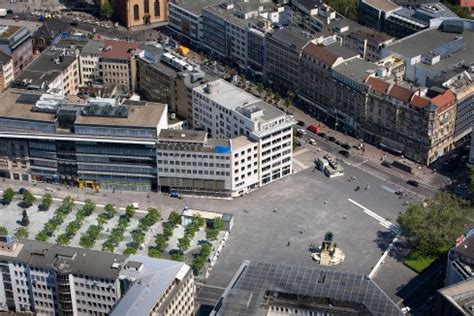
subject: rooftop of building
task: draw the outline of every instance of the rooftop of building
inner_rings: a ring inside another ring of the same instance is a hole
[[[86,45],[83,46],[81,51],[81,55],[89,54],[90,55],[101,55],[102,53],[106,42],[102,40],[89,40]]]
[[[129,59],[136,51],[140,44],[141,43],[130,41],[108,40],[106,40],[102,55],[102,57],[106,58],[119,59]]]
[[[12,59],[10,55],[7,54],[1,50],[0,51],[0,63],[5,64],[9,63]]]
[[[57,48],[53,46],[47,48],[21,73],[19,77],[14,80],[18,83],[24,80],[29,80],[28,86],[32,87],[33,86],[40,87],[44,84],[49,84],[55,79],[73,63],[76,61],[75,52],[68,49]]]
[[[458,310],[460,314],[468,315],[472,315],[472,306],[474,306],[474,277],[469,279],[465,280],[447,287],[438,290],[438,292]]]
[[[162,129],[157,139],[161,142],[172,142],[201,143],[205,143],[207,140],[207,134],[205,131],[191,130],[180,130]]]
[[[64,32],[68,32],[72,30],[71,24],[60,19],[52,18],[53,19],[48,19],[44,21],[40,27],[33,33],[33,38],[43,38],[49,40],[57,37],[60,33]]]
[[[273,32],[267,33],[266,37],[272,38],[286,45],[293,47],[298,50],[301,50],[307,43],[313,39],[309,34],[309,33],[297,27],[292,26],[288,26],[283,28],[274,30]]]
[[[438,62],[432,65],[422,63],[418,63],[416,67],[421,67],[429,69],[440,70],[449,70],[449,68],[458,66],[460,64],[470,65],[474,63],[474,54],[471,53],[474,51],[474,31],[466,30],[461,34],[451,33],[441,31],[435,28],[424,30],[402,39],[385,48],[396,55],[408,58],[412,58],[418,56],[426,54],[442,49],[449,49],[453,46],[455,42],[461,40],[462,44],[461,48],[450,53]]]
[[[371,315],[402,315],[401,311],[397,306],[376,284],[372,279],[362,274],[338,271],[321,267],[308,267],[287,265],[254,261],[245,261],[225,291],[221,300],[216,306],[217,315],[265,315],[272,304],[279,306],[289,304],[303,304],[305,310],[337,314],[341,307],[348,313],[357,313]]]
[[[471,258],[474,258],[474,236],[469,236],[471,237],[467,237],[462,243],[457,246],[453,248],[454,251],[459,253],[463,255],[464,256]]]
[[[391,41],[395,38],[385,33],[381,32],[365,27],[360,27],[356,29],[355,29],[350,32],[349,37],[356,37],[368,40],[368,42],[372,42],[380,44],[386,43]]]
[[[383,67],[378,66],[373,63],[366,61],[360,58],[353,58],[348,60],[347,60],[340,64],[334,67],[334,71],[339,73],[359,83],[364,83],[368,77],[374,74]]]
[[[253,121],[265,122],[276,118],[285,116],[284,112],[278,109],[249,93],[230,83],[223,79],[218,79],[212,82],[193,88],[198,92],[204,95],[221,106],[232,111],[236,111],[248,117]],[[211,93],[207,92],[210,87]]]
[[[254,144],[254,142],[247,137],[243,135],[242,135],[231,139],[231,141],[232,149],[235,150],[240,148],[245,147],[251,144]]]
[[[10,25],[0,24],[0,40],[8,40],[22,29],[26,29],[24,27],[20,26]]]
[[[166,293],[168,288],[173,285],[174,280],[182,281],[191,268],[182,262],[149,258],[148,256],[131,255],[123,265],[121,270],[120,275],[135,281],[131,287],[114,307],[110,314],[123,316],[128,315],[132,316],[139,315],[146,315],[151,314],[153,309],[157,303]]]
[[[190,12],[195,15],[199,15],[202,14],[202,10],[206,7],[217,4],[223,2],[223,0],[174,0],[169,2],[172,3],[176,4],[180,7],[189,12]]]
[[[391,1],[387,0],[363,0],[362,2],[367,4],[371,6],[380,10],[380,11],[384,11],[386,12],[394,10],[398,8],[398,5],[397,5]]]
[[[425,3],[414,6],[406,7],[400,7],[395,11],[392,14],[420,23],[420,24],[428,26],[431,19],[440,18],[457,18],[458,16],[441,3],[437,2],[435,3]]]
[[[34,240],[20,239],[18,241],[21,248],[17,255],[13,256],[4,250],[0,252],[0,260],[7,260],[30,265],[30,266],[44,269],[59,268],[60,266],[71,269],[74,274],[78,274],[110,279],[114,279],[119,275],[120,269],[113,266],[116,264],[120,265],[126,260],[127,256],[105,252],[72,247],[67,247]]]
[[[297,3],[302,7],[309,11],[313,9],[318,8],[322,2],[321,0],[298,0]]]

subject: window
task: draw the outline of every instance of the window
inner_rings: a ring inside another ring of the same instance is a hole
[[[159,0],[155,0],[154,3],[154,13],[155,17],[161,16],[160,15],[160,5]]]
[[[133,8],[134,14],[134,20],[139,20],[139,8],[138,4],[135,4]]]
[[[145,14],[149,14],[150,11],[149,6],[149,0],[145,0],[143,1],[144,3],[144,12]]]

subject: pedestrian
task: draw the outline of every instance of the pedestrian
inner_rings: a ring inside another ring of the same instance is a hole
[[[288,241],[287,244],[287,246],[290,246],[290,241]]]

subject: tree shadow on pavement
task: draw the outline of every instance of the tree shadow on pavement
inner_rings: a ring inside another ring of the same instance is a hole
[[[402,240],[398,240],[394,245],[388,255],[399,262],[403,262],[410,249],[407,243]],[[388,231],[381,231],[377,231],[377,236],[374,242],[376,243],[380,250],[385,251],[395,236],[394,232]]]

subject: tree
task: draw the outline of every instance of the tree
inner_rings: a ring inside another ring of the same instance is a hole
[[[153,247],[152,247],[148,249],[148,256],[154,258],[160,258],[161,256],[161,250],[157,248]]]
[[[137,230],[132,233],[132,235],[133,239],[136,245],[137,246],[143,243],[144,242],[144,238],[145,236],[144,232],[140,230]]]
[[[125,215],[130,219],[133,218],[133,217],[135,213],[135,209],[133,205],[129,204],[128,206],[127,204],[126,211]]]
[[[219,230],[212,228],[211,229],[207,229],[206,232],[206,238],[212,241],[213,240],[217,240],[218,234],[219,234]]]
[[[110,204],[105,205],[104,211],[108,214],[109,218],[111,218],[115,216],[117,212],[114,206],[115,205],[108,203]]]
[[[12,188],[8,188],[4,191],[2,199],[3,203],[7,205],[11,203],[15,195],[15,193]]]
[[[111,5],[109,0],[104,0],[106,1],[103,1],[100,11],[100,12],[101,17],[108,19],[110,19],[113,15],[114,14],[112,5]]]
[[[257,91],[259,94],[260,95],[263,93],[264,89],[264,87],[262,83],[258,83],[257,87]]]
[[[167,239],[164,235],[160,234],[157,234],[155,238],[155,247],[161,251],[165,249],[166,248],[168,244]]]
[[[25,208],[24,210],[23,208],[22,215],[21,225],[26,227],[27,226],[29,225],[30,221],[28,215]]]
[[[44,195],[41,204],[39,205],[39,209],[43,211],[47,211],[51,206],[53,201],[52,198],[51,194],[47,193],[45,194]]]
[[[103,213],[102,213],[98,215],[97,221],[99,226],[103,226],[107,223],[108,219],[109,218],[107,214]]]
[[[169,222],[174,226],[181,224],[181,217],[176,211],[172,211],[169,216],[168,218],[168,222]]]
[[[27,208],[31,207],[36,199],[31,192],[27,191],[25,191],[23,195],[22,202],[24,207]]]
[[[415,249],[428,255],[437,255],[445,251],[451,247],[454,242],[465,230],[464,225],[469,214],[465,201],[445,192],[439,192],[433,198],[429,199],[423,204],[411,204],[406,212],[399,215],[397,221],[401,229],[402,236],[405,236]]]
[[[192,261],[191,266],[193,270],[196,273],[200,273],[198,272],[202,271],[205,266],[206,262],[206,258],[205,258],[202,256],[196,256]]]
[[[124,255],[136,254],[137,250],[137,248],[131,247],[127,247],[123,252]]]
[[[336,11],[348,18],[354,21],[358,21],[358,12],[357,1],[355,0],[325,0],[326,5],[327,4]]]
[[[8,229],[6,227],[2,226],[0,228],[0,236],[4,236],[8,235]]]
[[[49,237],[43,229],[42,231],[41,231],[36,235],[35,239],[39,241],[47,241]]]
[[[182,238],[179,238],[178,241],[178,246],[181,251],[181,252],[185,253],[184,252],[189,249],[190,245],[190,240],[186,236]]]
[[[171,223],[167,222],[162,225],[163,227],[163,234],[168,238],[173,236],[173,227],[174,227]]]
[[[64,233],[64,234],[59,235],[56,240],[56,244],[57,243],[61,245],[68,245],[70,243],[70,239],[68,235],[69,234]]]
[[[174,249],[170,251],[169,254],[171,256],[171,260],[178,261],[183,261],[183,253],[179,250]]]
[[[220,218],[217,217],[213,219],[213,228],[219,231],[220,231],[224,230],[225,226],[224,221]]]
[[[28,238],[29,236],[29,232],[27,228],[23,227],[16,228],[14,236],[17,238]]]
[[[81,210],[84,214],[86,217],[91,215],[95,209],[96,206],[95,203],[92,202],[92,200],[88,199],[85,202],[85,203]]]

